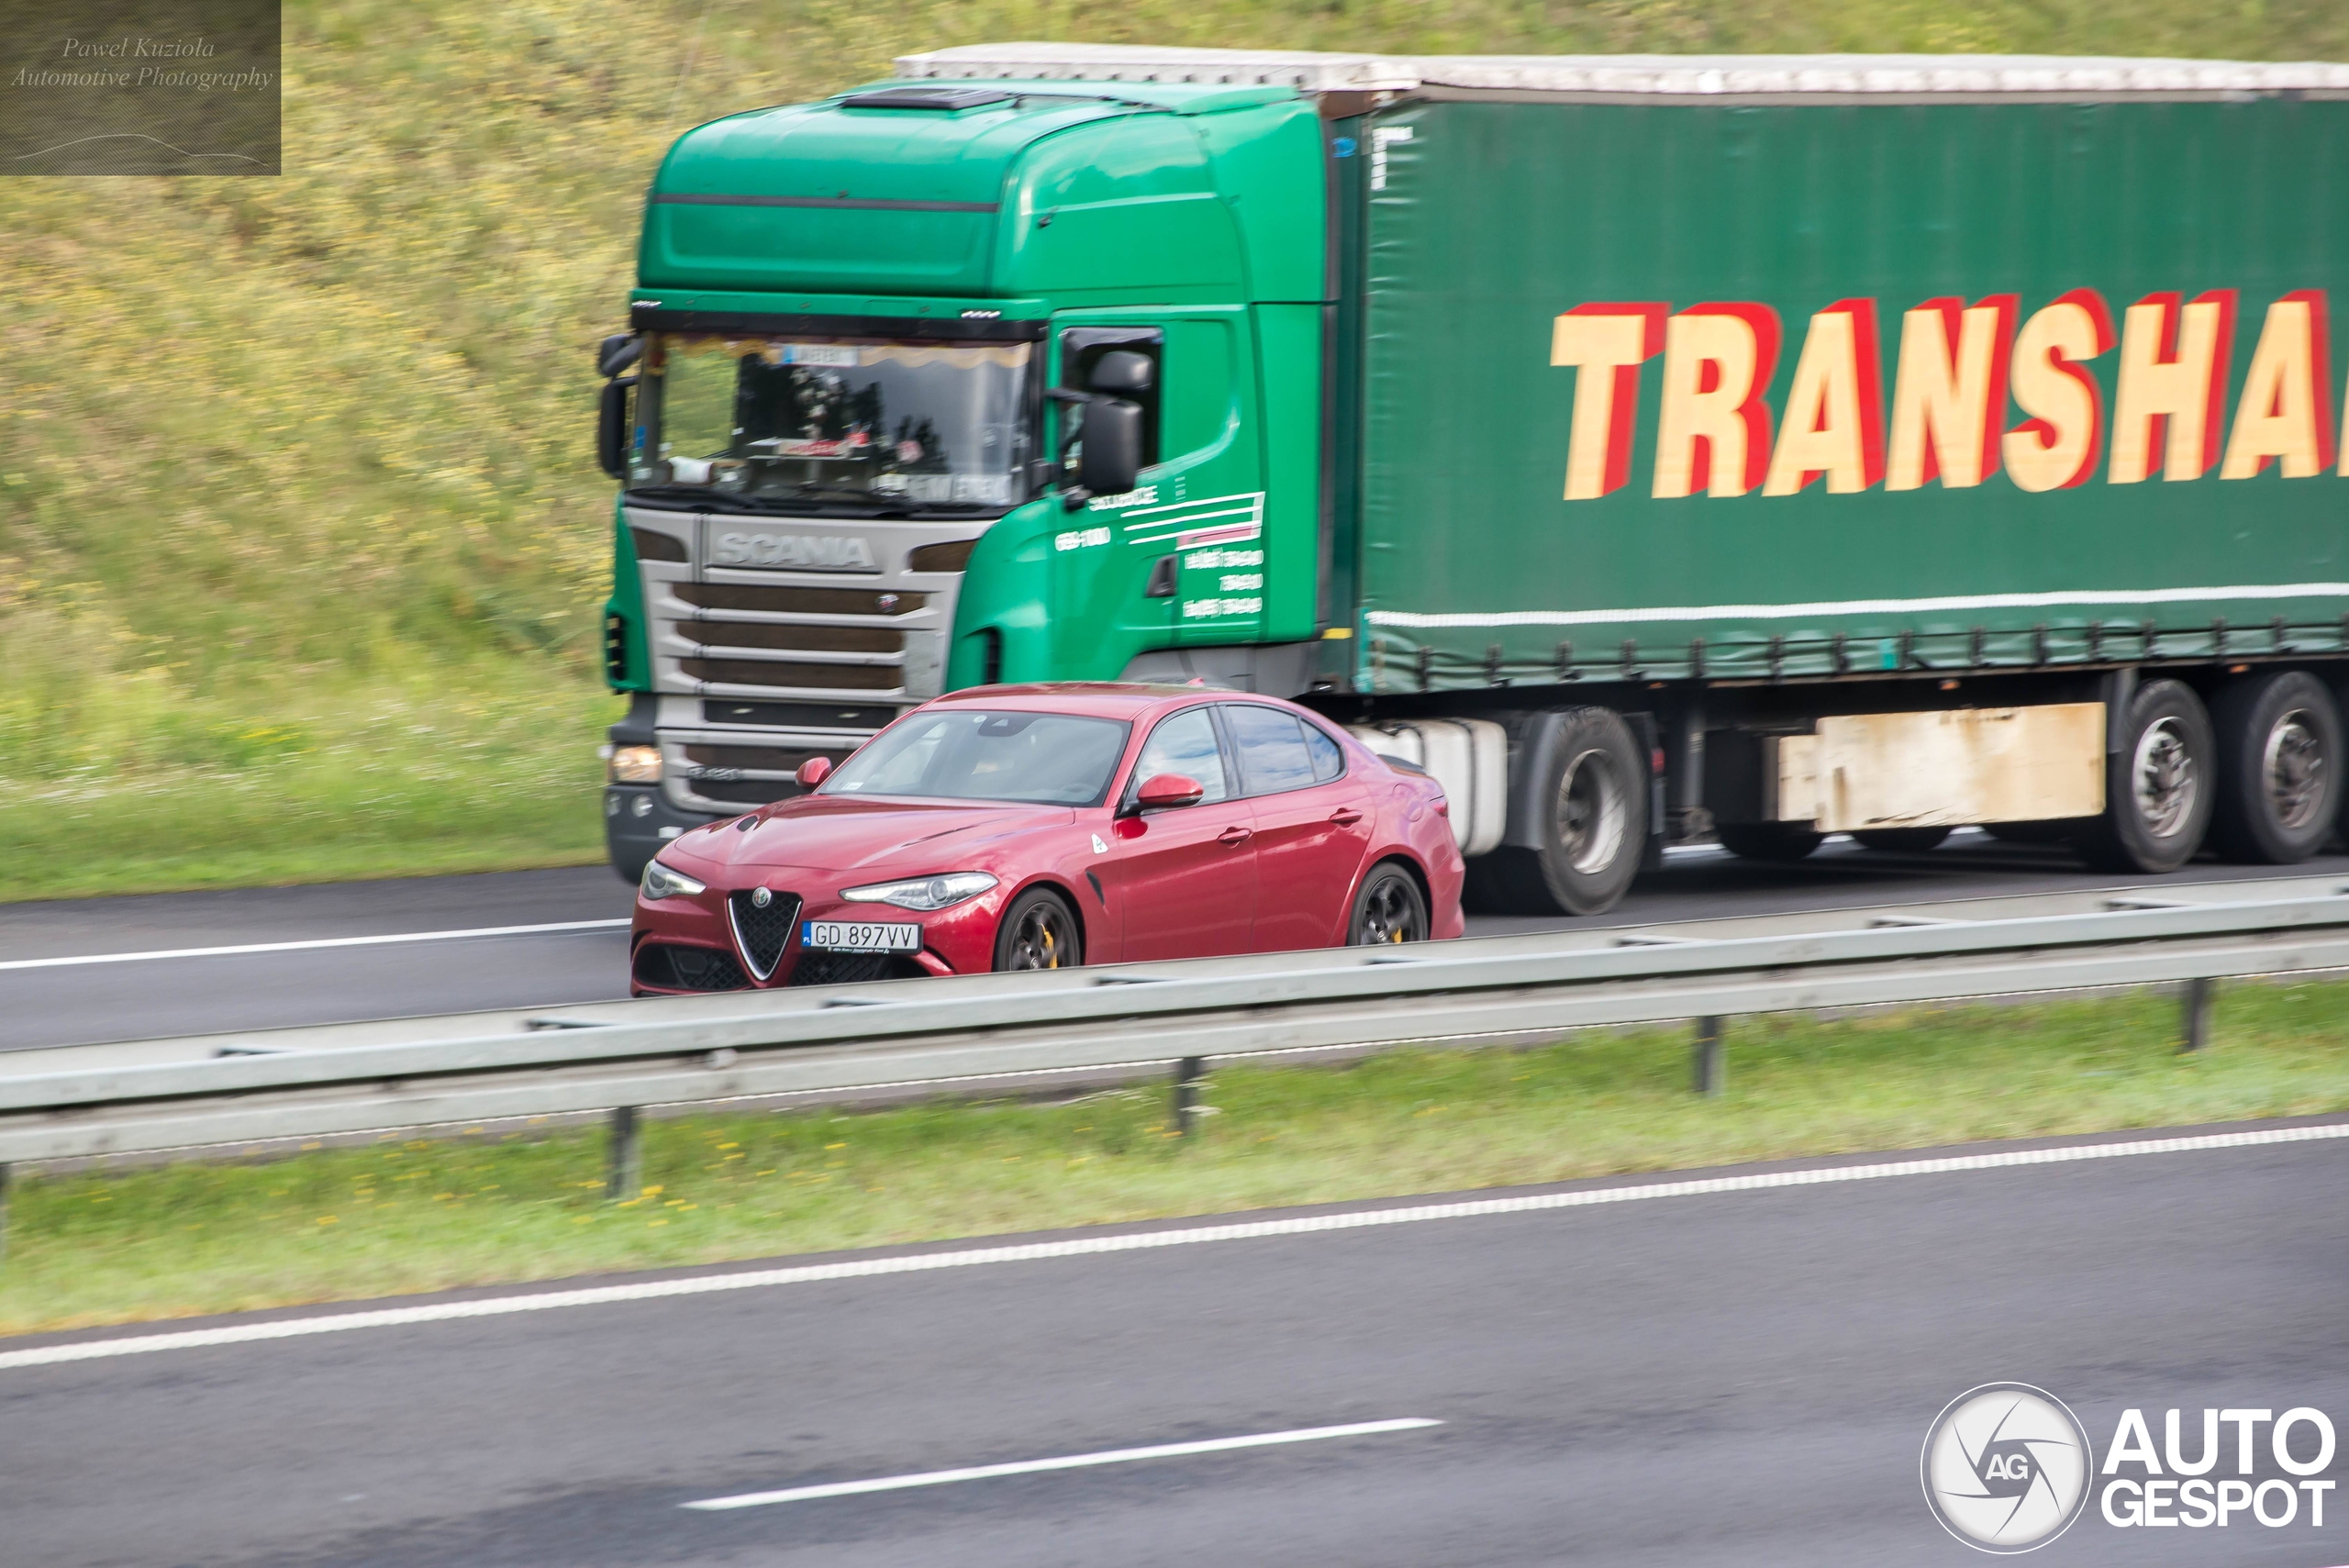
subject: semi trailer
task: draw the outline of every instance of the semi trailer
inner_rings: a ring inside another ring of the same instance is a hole
[[[979,683],[1193,680],[1306,701],[1443,782],[1478,903],[1522,912],[1604,910],[1667,845],[1717,841],[1741,856],[1794,861],[1834,832],[1882,848],[1928,850],[1956,825],[2072,844],[2099,868],[2162,873],[2200,852],[2280,864],[2315,853],[2339,817],[2349,631],[2349,452],[2328,301],[2349,284],[2349,65],[1997,57],[1388,57],[1009,43],[906,57],[890,83],[704,124],[674,143],[651,183],[627,328],[604,341],[599,458],[618,483],[607,677],[632,703],[611,734],[606,807],[613,864],[631,877],[669,836],[795,793],[802,762],[841,755],[923,698]]]

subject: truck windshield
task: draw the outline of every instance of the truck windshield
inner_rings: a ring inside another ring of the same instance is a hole
[[[1068,715],[1010,711],[949,710],[918,715],[886,731],[848,759],[818,789],[822,795],[869,795],[1096,806],[1102,802],[1131,728],[1124,721]]]
[[[646,346],[641,417],[646,439],[629,473],[631,489],[675,493],[699,503],[730,497],[729,509],[763,509],[773,504],[840,501],[925,510],[1002,510],[1020,500],[1031,439],[1025,417],[1030,344],[953,344],[845,338],[657,333]]]

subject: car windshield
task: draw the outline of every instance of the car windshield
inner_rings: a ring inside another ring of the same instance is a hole
[[[1104,800],[1130,728],[1126,721],[1058,714],[957,708],[913,716],[880,735],[849,759],[819,789],[819,794],[907,796],[995,802],[1092,806]]]
[[[805,336],[786,337],[655,333],[648,345],[639,398],[642,441],[629,471],[629,486],[734,510],[807,509],[807,503],[861,506],[874,510],[1001,511],[1023,499],[1030,438],[1025,415],[1030,345],[1023,342],[969,344]]]

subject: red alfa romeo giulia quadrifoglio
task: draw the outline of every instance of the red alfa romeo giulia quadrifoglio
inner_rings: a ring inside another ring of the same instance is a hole
[[[685,993],[1458,937],[1463,872],[1442,791],[1429,776],[1376,757],[1343,730],[1303,708],[1269,698],[1198,688],[1067,684],[984,687],[944,696],[906,715],[834,769],[819,759],[801,770],[811,792],[685,834],[662,849],[640,883],[632,939],[632,983],[637,993]]]

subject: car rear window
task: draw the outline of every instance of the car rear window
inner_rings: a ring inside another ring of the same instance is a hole
[[[1267,795],[1305,787],[1318,781],[1301,723],[1292,715],[1281,710],[1251,705],[1229,705],[1224,710],[1240,756],[1241,769],[1250,795]]]
[[[856,751],[819,789],[820,795],[863,795],[1070,806],[1097,805],[1104,800],[1131,727],[1127,721],[1062,714],[952,708],[912,716]]]

